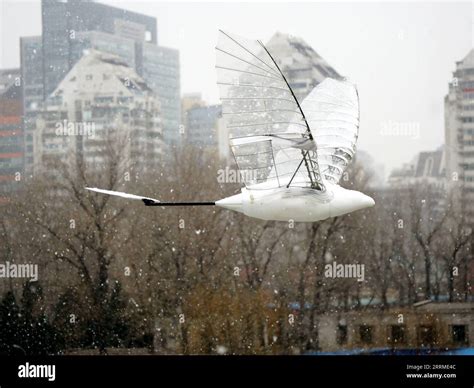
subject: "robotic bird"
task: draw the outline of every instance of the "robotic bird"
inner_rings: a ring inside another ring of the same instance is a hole
[[[218,44],[216,48],[218,81],[222,104],[222,114],[230,134],[230,145],[245,185],[238,194],[213,202],[161,202],[156,199],[119,192],[94,188],[86,188],[91,191],[133,199],[141,200],[148,206],[184,206],[213,205],[240,212],[248,216],[265,220],[305,222],[314,222],[374,206],[374,200],[363,193],[343,188],[338,184],[342,175],[354,156],[359,126],[359,101],[356,87],[349,82],[327,78],[313,89],[301,104],[275,59],[262,42],[246,40],[220,31]]]

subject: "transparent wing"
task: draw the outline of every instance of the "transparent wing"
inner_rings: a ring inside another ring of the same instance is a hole
[[[359,100],[356,86],[346,81],[337,81],[333,79],[326,78],[306,97],[301,105],[315,140],[318,151],[317,159],[321,175],[323,179],[337,184],[345,170],[350,163],[355,153],[359,127]]]
[[[230,144],[243,179],[249,189],[282,187],[289,184],[310,187],[323,187],[317,163],[316,149],[310,132],[297,101],[279,68],[261,42],[248,40],[220,31],[216,54],[217,79],[222,103],[222,113],[231,138]]]

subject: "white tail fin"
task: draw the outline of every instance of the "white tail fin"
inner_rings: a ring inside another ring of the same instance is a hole
[[[155,203],[160,203],[160,201],[156,199],[136,195],[122,192],[107,190],[95,188],[92,188],[86,187],[86,189],[91,191],[109,195],[116,196],[129,199],[145,201],[147,202],[151,201]]]
[[[127,193],[114,191],[95,188],[90,188],[86,187],[86,189],[91,191],[109,195],[116,196],[124,198],[143,201],[146,206],[162,206],[160,207],[169,206],[211,206],[215,205],[215,201],[199,202],[162,202],[158,200],[153,198],[145,197]]]

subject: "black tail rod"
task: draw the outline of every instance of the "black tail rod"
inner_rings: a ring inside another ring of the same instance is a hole
[[[211,206],[215,205],[215,202],[207,201],[209,202],[160,202],[154,201],[150,199],[142,199],[142,200],[146,206]]]

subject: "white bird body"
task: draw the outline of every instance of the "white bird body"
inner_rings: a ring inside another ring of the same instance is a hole
[[[375,202],[372,198],[360,192],[346,189],[326,182],[326,191],[323,192],[309,188],[292,187],[269,190],[250,190],[243,188],[239,194],[216,201],[217,206],[242,213],[250,217],[266,220],[302,222],[314,222],[341,215],[373,206]]]
[[[374,206],[374,200],[361,192],[345,189],[338,184],[354,155],[359,127],[359,100],[356,86],[346,81],[327,78],[315,87],[300,104],[277,62],[261,42],[244,40],[221,31],[217,50],[218,85],[221,91],[222,114],[230,134],[230,145],[238,168],[241,172],[245,184],[240,193],[214,202],[161,202],[157,199],[95,188],[87,189],[105,194],[141,200],[148,206],[186,206],[213,205],[239,212],[251,217],[266,220],[304,222],[314,222]]]

